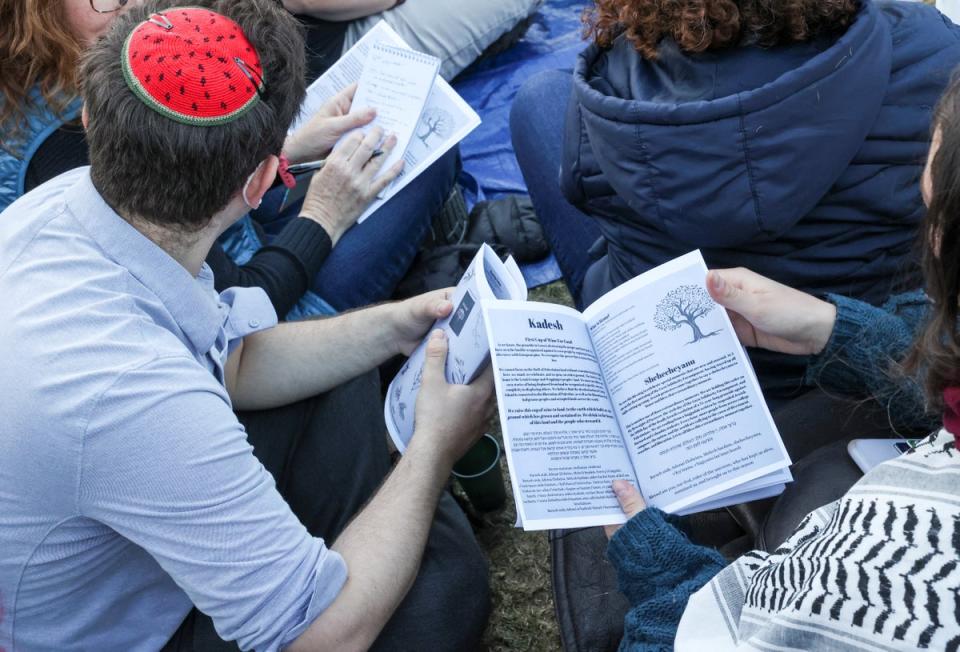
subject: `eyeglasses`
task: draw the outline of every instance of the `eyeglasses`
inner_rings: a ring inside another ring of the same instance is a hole
[[[128,4],[129,0],[89,0],[91,9],[97,13],[103,14],[112,13],[120,10]]]

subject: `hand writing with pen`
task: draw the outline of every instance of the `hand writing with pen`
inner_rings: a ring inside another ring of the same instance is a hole
[[[325,228],[334,246],[344,232],[353,225],[371,203],[403,170],[402,160],[380,175],[381,166],[398,142],[393,134],[384,137],[382,129],[375,127],[364,133],[359,129],[373,121],[376,116],[374,109],[353,110],[352,103],[357,84],[352,84],[333,97],[299,130],[288,138],[283,151],[292,165],[310,163],[317,171],[312,178],[299,215],[313,220]],[[353,132],[332,152],[333,147],[349,132]]]

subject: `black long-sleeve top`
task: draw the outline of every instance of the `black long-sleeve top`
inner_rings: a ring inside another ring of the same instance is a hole
[[[278,315],[282,319],[309,289],[320,268],[332,249],[331,238],[320,225],[307,218],[298,217],[291,221],[271,243],[257,251],[245,265],[239,266],[230,259],[219,244],[215,244],[208,255],[206,261],[213,271],[216,290],[221,291],[229,287],[260,287],[265,290]]]

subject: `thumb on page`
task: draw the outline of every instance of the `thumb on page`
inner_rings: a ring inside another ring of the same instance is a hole
[[[423,384],[441,383],[445,383],[445,366],[448,347],[447,339],[445,333],[440,329],[435,329],[431,334],[429,338],[425,353],[425,360],[423,370]]]
[[[623,480],[615,480],[612,484],[612,488],[617,498],[622,510],[628,519],[645,509],[646,505],[638,490],[628,481]],[[622,526],[618,525],[611,525],[604,528],[606,534],[608,538],[612,537],[615,532]]]
[[[615,480],[613,483],[613,490],[625,515],[629,518],[643,510],[646,506],[644,501],[638,490],[628,481],[624,480]]]
[[[707,286],[710,295],[716,302],[725,308],[743,314],[743,312],[750,313],[752,295],[743,289],[743,278],[733,269],[720,271],[714,270],[708,271]]]

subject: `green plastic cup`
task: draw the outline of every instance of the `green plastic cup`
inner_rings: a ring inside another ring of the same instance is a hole
[[[453,472],[474,508],[481,512],[488,512],[500,509],[505,505],[506,495],[499,463],[501,450],[498,442],[492,435],[486,434],[453,466]]]

